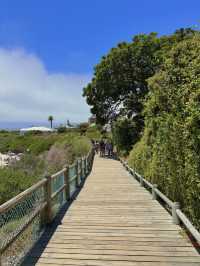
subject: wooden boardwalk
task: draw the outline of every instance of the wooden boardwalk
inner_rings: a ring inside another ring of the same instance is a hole
[[[161,205],[157,201],[153,200],[151,195],[135,180],[126,172],[119,161],[95,157],[93,169],[85,184],[77,198],[72,204],[64,216],[61,223],[53,234],[42,252],[37,252],[37,248],[32,252],[27,265],[36,265],[41,266],[52,265],[56,266],[61,265],[123,266],[200,266],[200,257],[179,226],[173,224],[171,217]],[[42,246],[41,241],[38,246]]]

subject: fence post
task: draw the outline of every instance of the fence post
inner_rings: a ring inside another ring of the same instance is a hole
[[[69,174],[69,166],[67,166],[64,171],[64,177],[66,188],[65,187],[66,200],[69,201],[70,199],[70,189]]]
[[[87,169],[89,174],[90,170],[90,155],[89,153],[87,160],[87,166],[88,168]]]
[[[85,159],[86,173],[86,177],[88,174],[88,162],[87,159],[88,161],[87,157],[87,155]]]
[[[140,186],[144,187],[143,186],[143,177],[141,176],[139,176],[140,180]]]
[[[85,162],[85,166],[86,176],[88,173],[88,166],[87,157],[86,155]]]
[[[79,186],[79,181],[78,183],[79,175],[78,171],[79,173],[78,168],[79,168],[78,165],[79,164],[78,159],[77,159],[75,163],[75,167],[76,177],[76,188],[80,187]]]
[[[87,175],[86,168],[86,157],[83,158],[84,162],[83,160],[84,166],[84,180],[86,177],[86,173]]]
[[[51,198],[52,192],[51,180],[51,176],[47,176],[46,179],[47,179],[46,194],[47,206],[46,211],[47,209],[46,215],[46,219],[47,223],[51,223],[53,217],[52,208],[52,202]]]
[[[84,174],[83,161],[83,157],[81,157],[81,183],[84,178]]]
[[[174,224],[179,225],[180,221],[178,216],[176,212],[177,209],[180,209],[180,203],[178,202],[174,202],[172,208],[172,219]]]
[[[89,153],[87,160],[88,170],[88,174],[90,171],[90,155]]]
[[[155,200],[157,199],[157,195],[155,189],[157,189],[158,185],[157,184],[153,184],[152,189],[152,199]]]

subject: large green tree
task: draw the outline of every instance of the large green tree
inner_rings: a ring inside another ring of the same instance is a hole
[[[121,43],[116,47],[111,49],[109,53],[101,59],[101,62],[95,66],[93,79],[84,89],[83,96],[85,96],[88,104],[91,106],[91,112],[96,115],[97,122],[103,124],[114,120],[120,116],[135,119],[137,115],[141,122],[140,129],[143,122],[142,110],[145,97],[148,92],[148,88],[147,79],[152,76],[158,71],[169,51],[175,42],[179,42],[186,38],[190,38],[195,32],[191,29],[180,29],[170,36],[166,36],[158,37],[156,33],[136,35],[131,43]]]
[[[128,118],[135,114],[140,114],[142,109],[142,102],[147,91],[147,84],[146,79],[154,74],[155,69],[159,62],[154,55],[155,51],[159,49],[160,42],[155,33],[152,33],[148,35],[139,35],[134,38],[132,43],[120,43],[117,47],[112,49],[108,55],[102,58],[101,62],[95,67],[94,77],[91,83],[88,84],[83,93],[87,100],[87,102],[91,107],[92,113],[96,114],[97,122],[104,124],[105,123],[114,120],[117,116],[127,114]]]

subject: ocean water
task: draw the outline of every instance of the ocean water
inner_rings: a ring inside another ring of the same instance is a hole
[[[18,130],[22,128],[32,127],[35,126],[39,126],[50,127],[50,123],[48,121],[42,122],[10,122],[0,121],[0,130],[7,130],[11,131]],[[67,122],[63,123],[59,122],[60,121],[56,121],[54,122],[53,123],[53,127],[56,128],[60,126],[65,124],[65,126]],[[71,121],[71,124],[74,126],[76,126],[80,123],[72,123]]]
[[[18,130],[22,128],[30,127],[35,126],[41,126],[50,127],[50,123],[46,122],[3,122],[5,121],[1,122],[0,120],[0,130]],[[56,126],[56,124],[52,124],[55,126]]]

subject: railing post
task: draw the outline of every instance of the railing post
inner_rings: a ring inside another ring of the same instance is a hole
[[[88,174],[88,168],[87,157],[86,155],[85,161],[85,165],[86,177]]]
[[[89,174],[90,170],[90,155],[88,155],[87,160],[87,171]]]
[[[47,179],[46,194],[47,206],[46,211],[47,209],[46,215],[46,219],[47,223],[51,223],[53,217],[52,208],[52,202],[51,198],[52,192],[51,180],[51,176],[47,176],[46,179]]]
[[[69,166],[67,166],[64,171],[64,177],[66,188],[65,187],[66,200],[69,201],[70,199],[70,189],[69,174]]]
[[[87,158],[87,170],[89,174],[90,171],[90,153]]]
[[[176,212],[177,209],[180,209],[180,203],[178,202],[174,202],[172,208],[172,219],[174,224],[179,225],[180,221],[178,216]]]
[[[81,182],[84,178],[84,173],[83,162],[83,158],[81,156]]]
[[[84,170],[84,178],[83,176],[84,180],[86,176],[86,157],[83,158]]]
[[[140,186],[144,187],[143,186],[143,177],[141,176],[139,176],[140,180]]]
[[[157,184],[153,184],[152,189],[152,199],[155,200],[157,199],[157,195],[155,189],[157,189],[158,185]]]
[[[87,176],[88,173],[88,166],[87,157],[86,155],[85,162],[85,170]]]
[[[79,181],[78,183],[79,176],[79,172],[78,174],[79,170],[78,172],[78,166],[79,162],[78,164],[78,158],[75,163],[75,167],[76,177],[76,188],[80,187],[79,186]]]

